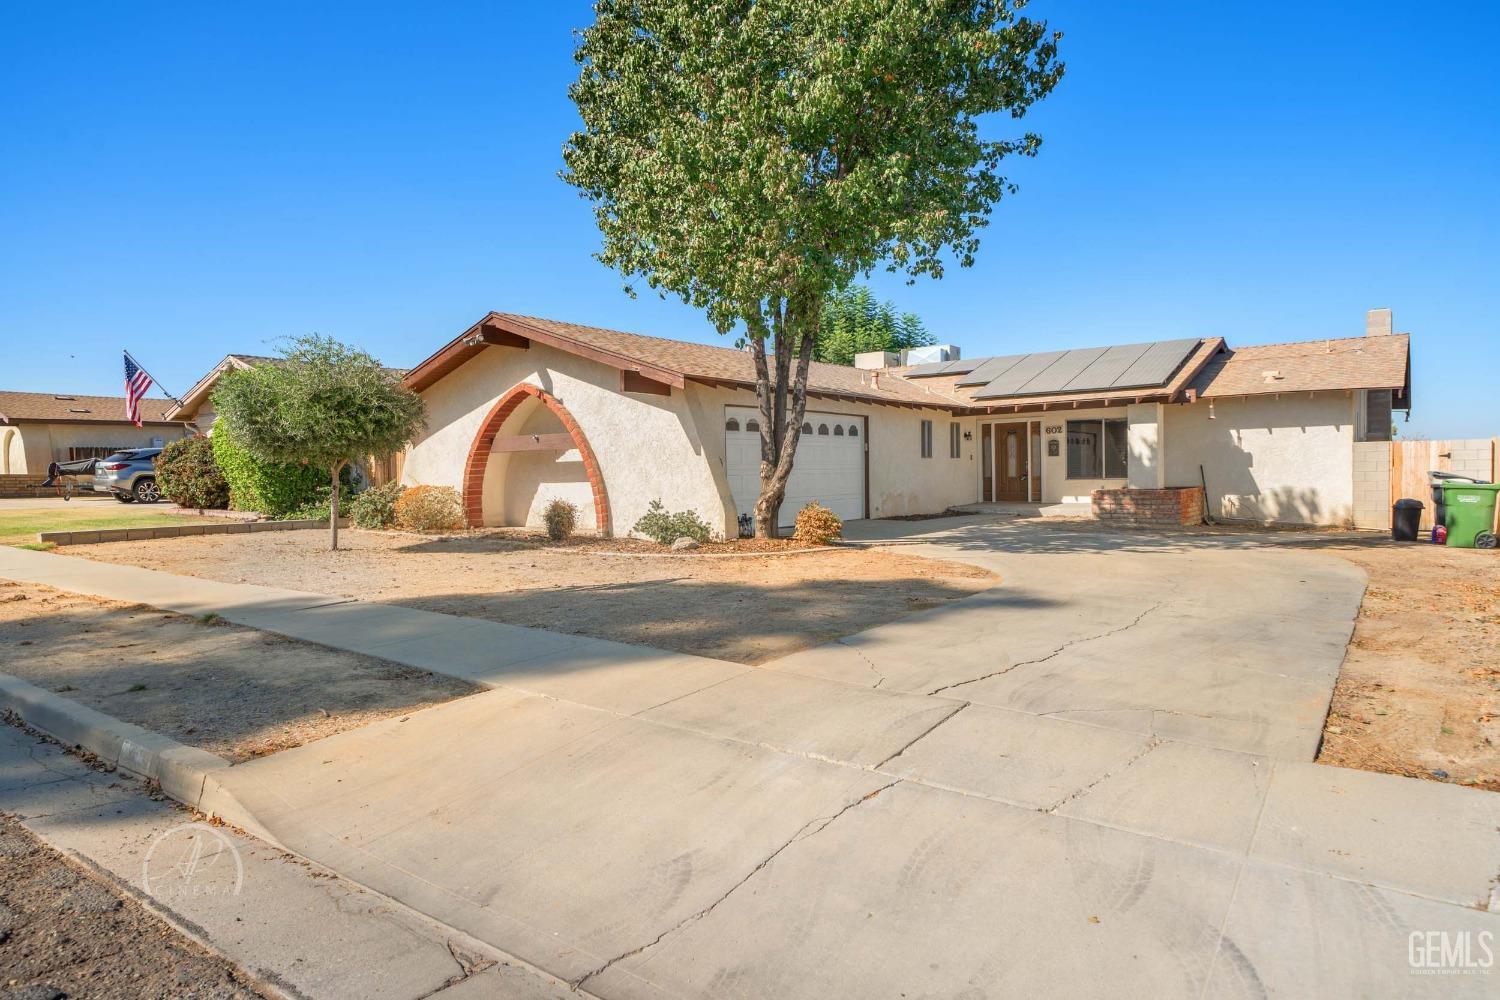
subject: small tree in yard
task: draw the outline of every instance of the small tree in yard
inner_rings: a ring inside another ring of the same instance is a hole
[[[582,32],[576,55],[582,72],[569,90],[584,123],[564,147],[564,178],[592,201],[604,241],[599,260],[705,312],[722,334],[742,325],[755,366],[761,433],[760,492],[754,511],[759,535],[774,536],[803,421],[808,377],[824,302],[878,265],[910,275],[942,276],[945,259],[971,265],[992,206],[1015,187],[997,172],[1004,156],[1035,154],[1041,138],[1030,133],[997,139],[981,138],[978,118],[1001,111],[1017,119],[1055,87],[1064,70],[1056,57],[1057,34],[1018,13],[1025,0],[736,0],[708,5],[697,0],[596,0],[594,24]]]
[[[304,463],[327,471],[330,485],[330,548],[338,549],[339,481],[341,470],[360,457],[393,453],[409,445],[425,422],[425,403],[367,353],[327,337],[309,335],[288,340],[280,361],[224,374],[212,395],[216,411],[232,423],[237,441],[256,458],[266,462]]]

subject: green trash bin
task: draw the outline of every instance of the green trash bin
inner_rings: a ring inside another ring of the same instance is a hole
[[[1495,514],[1497,493],[1500,493],[1500,484],[1441,481],[1443,495],[1448,546],[1475,548],[1496,548]]]

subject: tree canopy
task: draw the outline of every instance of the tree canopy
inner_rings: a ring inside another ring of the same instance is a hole
[[[898,313],[893,302],[878,302],[866,286],[853,286],[843,292],[832,295],[824,305],[815,348],[815,361],[852,366],[856,354],[879,351],[898,351],[932,344],[936,341],[916,314],[909,312]]]
[[[348,463],[366,456],[388,455],[409,445],[425,423],[425,405],[420,397],[403,387],[397,374],[383,367],[370,354],[333,339],[313,334],[287,340],[279,359],[247,369],[228,372],[220,378],[212,396],[216,411],[233,425],[236,442],[253,456],[264,462],[309,464],[329,472],[331,487],[331,535],[333,547],[337,548],[338,477]]]
[[[722,333],[742,324],[756,362],[762,422],[761,497],[756,510],[758,529],[772,532],[800,431],[807,375],[823,301],[878,265],[910,275],[941,276],[947,263],[971,264],[992,208],[1013,186],[998,170],[1007,155],[1035,155],[1041,140],[1034,132],[986,137],[980,119],[1002,113],[1019,120],[1062,76],[1055,32],[1019,13],[1025,0],[596,0],[595,23],[583,31],[575,54],[581,73],[569,90],[584,124],[565,145],[563,177],[592,202],[604,243],[596,257],[634,281],[702,309]]]

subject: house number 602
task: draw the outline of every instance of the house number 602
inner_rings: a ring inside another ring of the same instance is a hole
[[[1045,434],[1061,434],[1063,431],[1063,426],[1054,425],[1045,427]]]

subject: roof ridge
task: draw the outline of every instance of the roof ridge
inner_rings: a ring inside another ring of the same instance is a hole
[[[1396,338],[1409,338],[1409,332],[1400,332],[1388,334],[1317,338],[1295,341],[1286,341],[1266,343],[1246,344],[1237,347],[1226,344],[1226,349],[1233,353],[1241,350],[1311,345],[1331,343],[1379,341]]]

